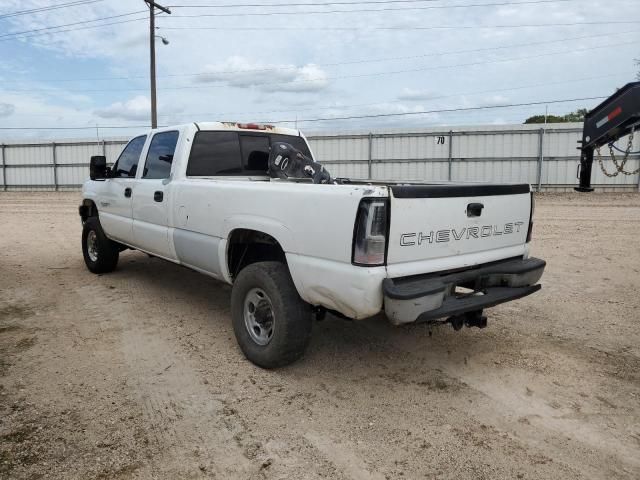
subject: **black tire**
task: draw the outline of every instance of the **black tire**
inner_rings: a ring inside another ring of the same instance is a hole
[[[280,262],[258,262],[250,265],[241,270],[234,283],[231,298],[232,323],[237,341],[246,358],[262,368],[276,368],[290,364],[302,357],[310,341],[312,325],[311,307],[301,299],[294,285],[286,265]],[[249,311],[253,295],[260,295],[260,291],[266,296],[272,315],[267,314],[268,323],[271,327],[272,335],[266,344],[261,344],[255,339],[245,318],[245,304],[247,300]]]
[[[82,248],[85,264],[90,271],[97,274],[111,272],[116,268],[119,257],[119,245],[106,237],[97,217],[88,217],[84,224],[82,235]],[[90,252],[88,240],[91,235],[93,238],[95,248]]]

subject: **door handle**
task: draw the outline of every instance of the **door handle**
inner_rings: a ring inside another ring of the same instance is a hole
[[[163,192],[161,191],[155,191],[154,194],[154,201],[158,202],[162,202],[163,200]]]
[[[482,211],[484,207],[485,206],[481,203],[471,203],[467,205],[466,213],[468,217],[477,217],[481,216]]]
[[[124,189],[124,196],[128,198],[130,198],[132,194],[132,189],[128,187]]]

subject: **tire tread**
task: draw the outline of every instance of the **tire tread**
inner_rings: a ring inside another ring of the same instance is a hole
[[[119,257],[119,251],[118,244],[107,238],[101,226],[98,217],[93,216],[88,218],[83,225],[82,240],[82,249],[86,267],[93,273],[99,274],[110,272],[116,269]],[[95,262],[91,260],[88,254],[87,246],[86,242],[88,234],[92,229],[96,232],[98,244],[98,258]]]
[[[255,364],[264,368],[276,368],[290,364],[302,357],[310,341],[312,323],[310,306],[301,299],[294,285],[287,267],[284,263],[272,261],[251,264],[241,270],[233,286],[231,303],[233,327],[240,347],[247,358]],[[254,287],[260,287],[270,296],[275,312],[276,320],[274,337],[268,345],[261,347],[253,342],[246,331],[243,314],[244,304],[244,298],[248,290]]]

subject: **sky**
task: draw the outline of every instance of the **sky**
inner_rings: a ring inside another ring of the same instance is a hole
[[[640,53],[640,1],[634,0],[240,0],[164,0],[172,13],[156,16],[156,34],[168,40],[168,46],[156,40],[159,125],[168,125],[198,121],[252,121],[295,126],[307,133],[429,128],[436,126],[517,124],[534,114],[563,114],[579,108],[592,108],[619,87],[636,78]],[[150,125],[148,8],[142,0],[1,0],[0,5],[0,140],[130,136]],[[502,108],[509,104],[537,103],[533,105]]]

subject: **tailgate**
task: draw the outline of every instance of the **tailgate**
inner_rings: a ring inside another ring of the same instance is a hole
[[[431,263],[431,271],[436,271],[463,267],[524,254],[531,209],[531,197],[529,184],[509,185],[483,184],[452,184],[448,185],[391,185],[391,199],[390,232],[387,257],[388,272],[392,277],[399,273],[412,274],[412,268],[406,269],[407,262],[415,262],[421,267],[414,273],[424,273]],[[394,270],[394,265],[405,264],[404,268]]]

